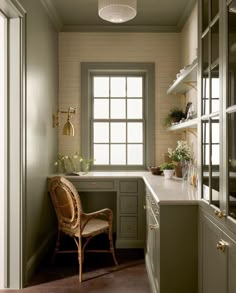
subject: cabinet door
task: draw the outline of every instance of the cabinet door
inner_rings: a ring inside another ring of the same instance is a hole
[[[227,259],[227,273],[228,271],[227,280],[227,293],[235,293],[236,289],[236,280],[235,276],[236,272],[236,242],[231,238],[225,234],[223,236],[223,240],[225,241],[226,245],[226,251],[225,251]]]
[[[201,282],[201,286],[200,293],[226,293],[226,276],[227,272],[226,267],[226,253],[219,248],[220,241],[223,241],[222,237],[223,237],[222,231],[211,221],[206,217],[202,216],[200,224],[201,229],[200,236],[201,249],[200,264]]]
[[[220,129],[219,125],[220,121],[220,117],[219,113],[220,109],[220,85],[219,72],[220,68],[219,63],[219,0],[201,0],[200,3],[201,27],[201,45],[201,60],[200,64],[201,70],[201,112],[201,143],[202,147],[201,151],[202,177],[201,175],[202,189],[202,195],[203,199],[218,208],[220,207],[220,195],[219,191],[220,183],[219,177],[220,171]]]
[[[147,233],[146,231],[147,239],[147,252],[149,264],[151,271],[151,275],[152,273],[151,279],[154,284],[153,285],[155,288],[155,292],[160,292],[159,286],[160,274],[160,239],[159,224],[155,216],[154,215],[150,205],[150,202],[147,202],[146,208],[147,214]]]
[[[226,102],[224,105],[225,118],[227,122],[226,125],[227,148],[226,148],[225,152],[227,156],[228,170],[227,175],[228,187],[227,206],[226,204],[227,216],[230,218],[236,219],[236,159],[236,36],[235,32],[236,20],[236,4],[235,0],[231,2],[227,0],[227,25],[228,23],[227,37],[228,57],[226,60],[228,64],[227,69],[227,95]]]

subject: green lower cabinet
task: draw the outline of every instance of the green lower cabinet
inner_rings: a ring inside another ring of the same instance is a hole
[[[205,211],[201,210],[199,218],[199,288],[199,293],[236,293],[236,280],[235,276],[236,268],[236,237],[223,227],[222,223],[218,222]]]
[[[162,204],[161,202],[157,204],[149,191],[147,191],[146,202],[146,220],[147,224],[146,231],[146,247],[145,260],[152,293],[198,293],[197,265],[198,246],[197,235],[197,205],[178,204],[174,203]]]
[[[120,179],[119,182],[118,200],[117,204],[118,208],[118,224],[116,246],[118,248],[144,248],[145,244],[145,213],[143,208],[144,204],[145,197],[144,192],[144,184],[143,180],[137,179]]]

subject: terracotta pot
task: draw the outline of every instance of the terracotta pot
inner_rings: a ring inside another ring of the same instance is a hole
[[[182,164],[181,163],[177,163],[177,165],[175,165],[175,176],[179,178],[182,178],[183,174],[182,173]]]

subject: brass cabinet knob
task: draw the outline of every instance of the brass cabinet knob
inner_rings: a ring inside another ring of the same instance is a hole
[[[147,208],[145,204],[144,206],[144,210],[148,209]]]
[[[158,209],[154,209],[154,213],[155,215],[159,215],[159,210]]]
[[[216,247],[217,249],[222,251],[223,252],[224,252],[227,245],[223,240],[221,240],[217,243]]]
[[[151,230],[155,230],[159,229],[159,224],[149,224],[149,226]]]

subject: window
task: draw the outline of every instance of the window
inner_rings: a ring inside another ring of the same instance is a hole
[[[81,136],[82,145],[81,147],[82,155],[88,158],[91,157],[95,159],[92,169],[145,169],[147,165],[154,163],[154,150],[153,146],[154,131],[153,127],[154,123],[154,100],[153,96],[154,92],[153,86],[154,68],[154,64],[103,64],[99,64],[82,63],[82,118],[81,125],[83,125]]]
[[[129,76],[125,75],[117,76],[104,76],[94,75],[92,79],[93,88],[92,93],[93,104],[92,131],[92,156],[96,159],[94,163],[96,165],[143,165],[144,136],[143,101],[143,76]]]

